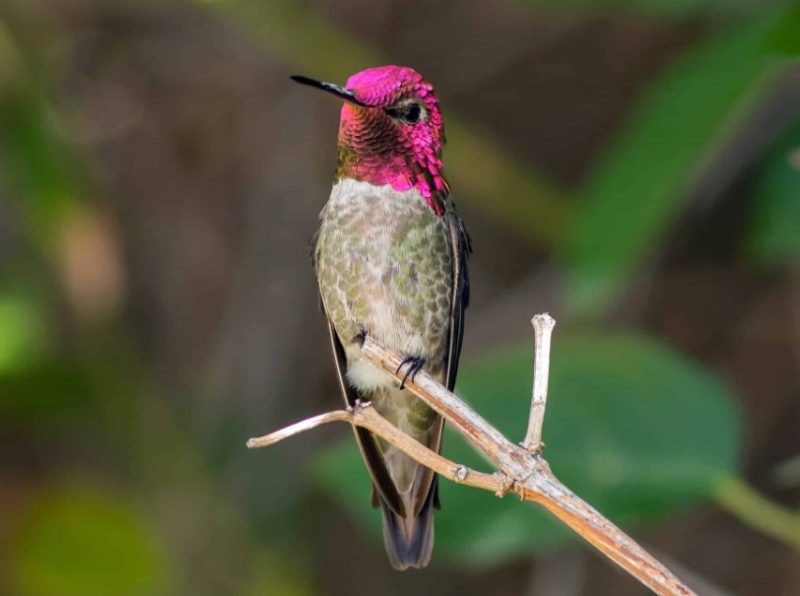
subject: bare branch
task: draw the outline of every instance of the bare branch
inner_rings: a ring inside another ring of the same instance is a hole
[[[261,437],[249,439],[246,444],[248,448],[258,448],[270,446],[292,436],[331,422],[341,421],[345,422],[354,423],[352,412],[343,410],[338,410],[311,417],[298,422]]]
[[[389,442],[420,463],[452,481],[501,494],[505,493],[510,485],[509,481],[500,474],[489,474],[473,470],[464,465],[458,464],[431,450],[402,431],[378,414],[369,402],[359,403],[354,409],[333,411],[306,419],[264,436],[248,439],[247,448],[267,447],[297,434],[331,422],[346,422],[366,429]]]
[[[535,315],[532,320],[535,337],[535,347],[532,396],[531,408],[527,433],[521,445],[531,453],[538,453],[543,449],[542,436],[542,429],[545,412],[548,388],[551,338],[556,321],[546,313]]]
[[[550,336],[555,322],[547,315],[540,315],[533,320],[536,336],[535,374],[531,416],[524,446],[512,443],[460,399],[423,371],[406,381],[406,387],[440,414],[471,444],[493,462],[499,472],[492,474],[478,472],[445,458],[424,446],[384,419],[368,404],[359,404],[351,410],[331,412],[310,418],[263,437],[249,440],[248,447],[265,446],[328,422],[343,421],[367,429],[400,449],[412,458],[450,480],[491,491],[501,496],[510,490],[525,500],[539,503],[573,530],[657,594],[668,595],[692,595],[692,591],[643,548],[559,481],[537,449],[541,442],[541,427],[546,401]],[[362,355],[377,367],[400,380],[399,367],[402,357],[368,336],[362,346]]]

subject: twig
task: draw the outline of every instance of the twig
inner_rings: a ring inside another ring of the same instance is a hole
[[[539,453],[544,446],[541,439],[542,435],[542,428],[545,412],[549,379],[549,368],[551,337],[556,321],[546,313],[535,315],[531,321],[534,329],[535,339],[535,350],[531,408],[527,433],[521,445],[532,453]]]
[[[558,480],[541,454],[511,442],[459,398],[437,382],[424,371],[420,371],[413,380],[406,380],[406,387],[440,414],[469,442],[492,461],[498,471],[495,475],[477,472],[449,460],[425,447],[384,419],[367,404],[360,404],[351,411],[338,411],[320,415],[300,422],[261,438],[248,441],[250,447],[266,446],[298,433],[332,421],[345,421],[369,430],[400,449],[411,457],[450,480],[491,491],[501,496],[510,490],[525,500],[539,503],[607,556],[656,593],[666,595],[692,595],[692,591],[659,562],[628,536]],[[401,356],[383,346],[368,335],[362,347],[362,355],[377,367],[400,380],[397,371],[402,360]],[[525,444],[539,445],[547,382],[538,377],[534,382],[534,398],[532,406],[541,410],[541,415],[532,415]],[[545,315],[539,318],[544,324],[541,331],[537,331],[536,377],[546,373],[543,368],[549,359],[549,344],[553,321],[548,327]]]
[[[249,439],[245,445],[249,448],[260,448],[270,446],[295,435],[328,423],[339,421],[355,424],[354,417],[352,411],[338,410],[318,415],[305,419],[264,436],[256,438]]]
[[[378,414],[369,402],[361,402],[354,409],[333,411],[309,418],[259,438],[253,438],[247,441],[248,448],[267,447],[292,436],[331,422],[346,422],[366,429],[395,446],[417,461],[452,481],[497,493],[503,493],[507,490],[508,482],[502,475],[479,472],[454,462],[431,450],[402,431]]]

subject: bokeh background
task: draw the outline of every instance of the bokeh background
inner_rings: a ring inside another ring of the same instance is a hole
[[[800,71],[800,4],[763,0],[351,0],[136,0],[1,0],[0,10],[0,593],[23,596],[102,595],[529,594],[533,595],[644,594],[643,589],[532,506],[446,484],[433,563],[427,571],[398,574],[389,569],[379,538],[379,515],[369,508],[370,489],[347,428],[324,428],[264,451],[246,451],[245,439],[340,404],[306,246],[330,189],[338,120],[337,100],[290,83],[294,72],[339,82],[361,68],[389,63],[412,65],[435,84],[446,115],[446,171],[473,240],[472,288],[458,391],[513,438],[525,432],[532,359],[530,316],[546,309],[558,319],[545,441],[554,471],[666,562],[701,594],[799,594],[800,590]],[[481,466],[458,436],[446,437],[445,454]]]

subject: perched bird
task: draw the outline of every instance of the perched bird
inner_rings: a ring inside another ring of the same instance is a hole
[[[344,100],[341,110],[335,178],[330,198],[320,214],[321,225],[313,241],[313,259],[342,393],[347,404],[369,400],[380,414],[421,443],[438,452],[441,447],[443,419],[404,387],[404,382],[422,368],[450,388],[454,386],[462,341],[464,311],[468,301],[467,257],[471,249],[469,238],[450,198],[441,157],[444,135],[442,115],[431,84],[410,67],[385,66],[364,70],[350,77],[344,87],[299,76],[293,80],[326,91]],[[364,429],[356,429],[356,438],[373,481],[373,505],[382,507],[385,548],[395,569],[420,568],[429,563],[433,542],[433,508],[439,508],[437,475]],[[361,357],[361,346],[367,334],[404,356],[403,384],[371,365]]]

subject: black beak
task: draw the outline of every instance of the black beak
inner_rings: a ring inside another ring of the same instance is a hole
[[[353,91],[332,83],[319,81],[300,75],[294,75],[290,78],[298,83],[317,88],[330,93],[346,101],[360,106],[369,107],[365,104],[357,99]]]

